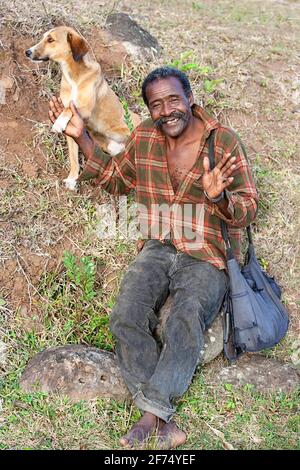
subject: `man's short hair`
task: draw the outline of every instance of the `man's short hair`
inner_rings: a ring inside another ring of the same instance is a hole
[[[148,85],[154,81],[168,78],[173,77],[179,80],[181,84],[186,97],[188,98],[192,92],[191,88],[190,83],[186,74],[179,70],[175,68],[164,66],[166,67],[161,67],[154,70],[148,74],[148,75],[144,80],[142,86],[142,96],[145,104],[148,106],[148,100],[146,94],[146,90]]]

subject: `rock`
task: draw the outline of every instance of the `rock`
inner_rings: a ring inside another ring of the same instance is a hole
[[[103,72],[106,78],[120,76],[120,65],[127,62],[130,57],[128,53],[122,43],[122,42],[114,40],[109,33],[103,29],[94,28],[92,36],[90,36],[89,41],[92,47],[96,59],[100,64]]]
[[[204,337],[205,341],[204,345],[204,349],[200,352],[199,363],[204,364],[208,363],[215,359],[223,350],[223,325],[222,316],[223,318],[222,311],[216,318],[212,324],[206,332],[205,330]],[[163,337],[163,330],[168,317],[170,313],[171,306],[172,300],[170,295],[161,309],[159,313],[159,325],[157,326],[155,335],[159,339]]]
[[[253,385],[255,390],[262,392],[272,392],[276,391],[287,392],[297,388],[300,382],[299,371],[294,367],[288,364],[285,364],[275,359],[270,359],[258,354],[243,355],[235,364],[217,371],[211,381],[215,383],[229,383],[237,387],[242,387],[247,384]]]
[[[123,45],[127,52],[134,57],[150,59],[155,57],[159,53],[161,49],[157,40],[147,31],[141,27],[128,15],[124,13],[113,13],[108,16],[106,22],[106,28],[112,38],[122,42]]]
[[[204,353],[200,355],[199,361],[203,364],[207,364],[213,360],[222,353],[223,349],[223,313],[221,312],[214,321],[208,330],[204,334],[205,343],[204,346]]]
[[[0,368],[5,366],[6,365],[7,355],[7,349],[8,349],[6,344],[1,340],[0,341]]]
[[[60,393],[69,396],[72,401],[86,400],[98,397],[110,397],[120,401],[129,398],[129,393],[124,383],[118,366],[114,354],[92,347],[81,345],[68,345],[48,349],[38,354],[30,360],[21,377],[20,384],[24,391],[28,392],[37,390],[49,393]]]
[[[291,356],[291,361],[293,365],[299,367],[300,365],[300,339],[297,339],[292,343],[291,348],[292,353]]]

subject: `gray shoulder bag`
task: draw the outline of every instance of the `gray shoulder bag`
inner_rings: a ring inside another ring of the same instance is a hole
[[[234,361],[242,354],[246,352],[253,352],[272,347],[278,343],[287,332],[289,322],[287,310],[281,301],[281,290],[277,282],[262,269],[256,257],[250,225],[247,227],[248,247],[243,266],[239,265],[233,254],[231,246],[226,223],[220,219],[221,229],[226,248],[227,265],[230,281],[230,285],[225,297],[223,306],[224,316],[224,353],[229,361]],[[214,131],[212,131],[209,140],[209,152],[210,168],[213,169],[215,165],[214,138]],[[238,136],[234,134],[241,146],[246,158],[246,151]]]

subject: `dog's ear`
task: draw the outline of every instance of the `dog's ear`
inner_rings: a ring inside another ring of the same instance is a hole
[[[71,33],[69,32],[67,35],[67,39],[70,45],[73,57],[75,61],[80,61],[84,55],[88,52],[88,47],[87,43],[82,37],[77,34]]]

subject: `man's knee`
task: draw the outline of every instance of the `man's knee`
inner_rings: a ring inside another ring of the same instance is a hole
[[[118,337],[119,335],[119,331],[121,331],[124,326],[129,325],[131,321],[130,309],[130,305],[127,303],[123,303],[120,305],[117,300],[117,302],[111,312],[110,317],[109,323],[110,329],[114,336]]]
[[[123,326],[127,326],[134,322],[135,323],[139,322],[143,316],[143,311],[142,306],[139,308],[138,304],[133,300],[121,298],[120,295],[110,315],[110,327],[113,329],[119,325]]]

